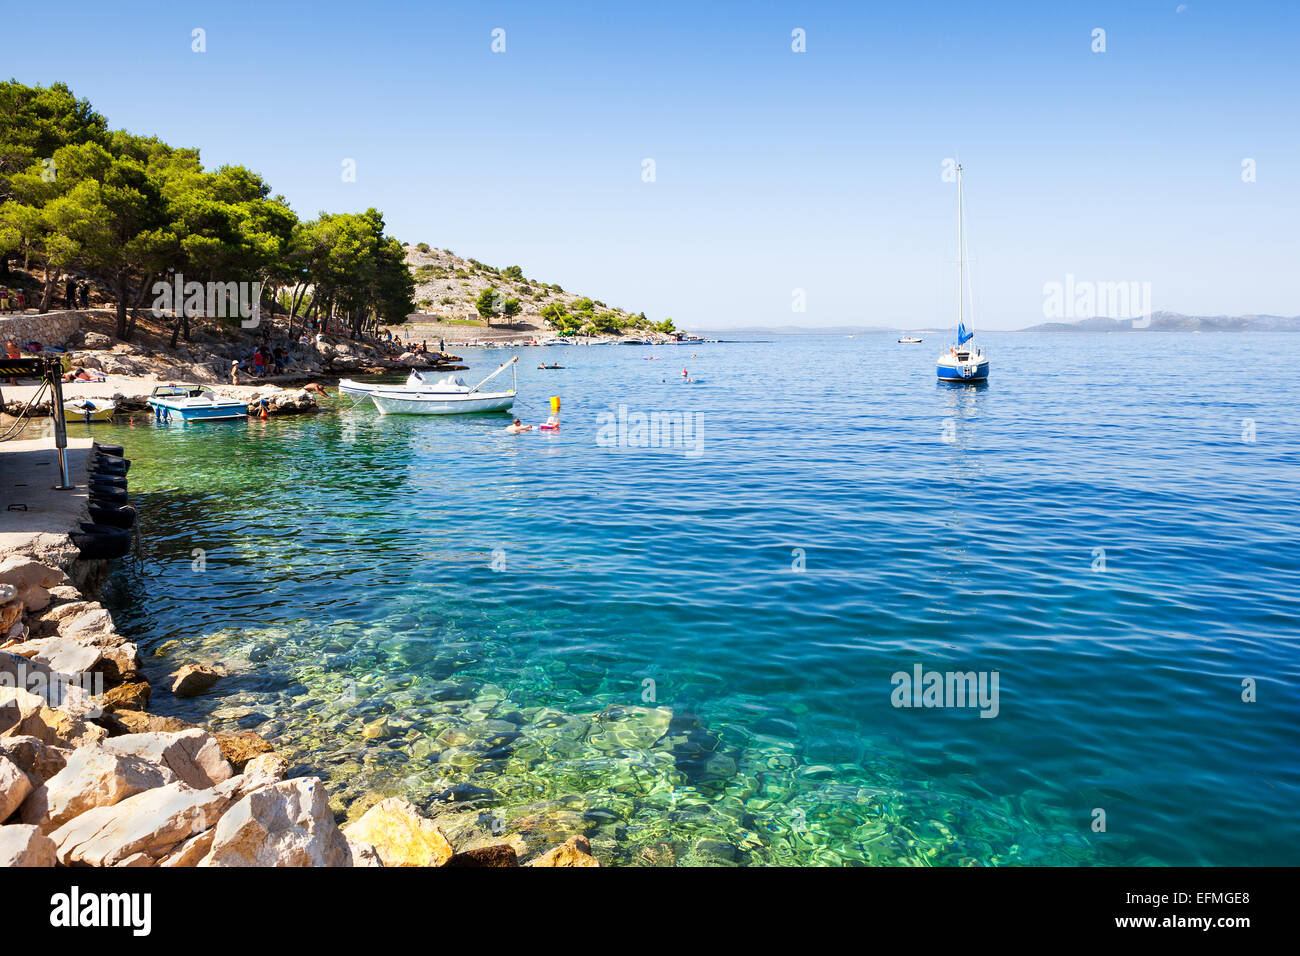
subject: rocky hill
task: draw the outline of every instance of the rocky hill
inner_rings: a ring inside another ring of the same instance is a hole
[[[503,298],[517,300],[519,311],[516,315],[494,317],[489,321],[492,326],[512,326],[541,330],[549,327],[541,312],[549,305],[557,304],[573,316],[600,319],[626,329],[644,327],[649,323],[637,314],[564,290],[560,286],[525,277],[518,266],[499,268],[421,243],[406,246],[406,262],[416,280],[415,298],[419,312],[409,321],[418,324],[434,321],[481,324],[476,302],[485,289],[495,288]]]

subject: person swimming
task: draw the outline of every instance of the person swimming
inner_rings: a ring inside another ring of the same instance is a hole
[[[519,434],[531,430],[533,426],[522,424],[520,420],[516,418],[512,423],[512,424],[506,427],[506,431],[512,434]]]

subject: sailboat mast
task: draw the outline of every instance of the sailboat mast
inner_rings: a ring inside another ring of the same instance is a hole
[[[964,279],[963,236],[962,167],[959,163],[956,168],[957,174],[958,224],[958,262],[959,266],[958,287],[958,304],[959,320],[958,324],[959,336],[963,323],[963,297]]]

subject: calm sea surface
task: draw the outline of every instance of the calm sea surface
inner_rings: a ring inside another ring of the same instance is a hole
[[[535,847],[584,831],[605,861],[624,864],[1297,864],[1300,852],[1300,383],[1294,373],[1295,337],[1264,335],[992,335],[980,335],[994,362],[987,388],[938,386],[933,378],[940,337],[903,347],[891,336],[787,337],[711,345],[521,349],[519,415],[538,423],[561,396],[562,431],[508,436],[503,416],[385,418],[344,398],[319,416],[190,426],[95,425],[96,436],[127,445],[143,560],[118,562],[106,598],[121,630],[141,643],[157,712],[264,733],[305,771],[326,777],[339,809],[371,791],[404,796],[441,818],[455,839],[516,832]],[[922,671],[998,673],[997,716],[973,707],[895,708],[893,674]],[[697,428],[688,447],[606,447],[597,417],[622,405],[634,412],[686,413]],[[169,696],[166,676],[187,662],[219,662],[231,672],[211,696],[185,702]],[[467,349],[471,382],[515,353]]]

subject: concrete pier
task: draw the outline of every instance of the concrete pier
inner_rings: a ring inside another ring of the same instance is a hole
[[[91,458],[92,438],[69,438],[66,452],[72,491],[53,490],[60,481],[57,453],[51,438],[0,442],[0,558],[19,553],[38,559],[47,558],[61,564],[59,557],[67,558],[73,546],[67,536],[67,532],[79,530],[79,523],[88,520],[88,475]]]

